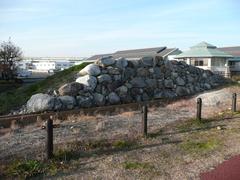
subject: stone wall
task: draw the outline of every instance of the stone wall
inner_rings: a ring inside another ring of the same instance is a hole
[[[116,104],[136,102],[147,101],[155,99],[173,98],[195,94],[202,91],[211,89],[225,83],[225,79],[221,76],[214,74],[210,71],[201,69],[188,65],[184,62],[162,60],[161,58],[154,59],[150,57],[146,57],[135,61],[129,61],[123,58],[113,59],[110,57],[106,57],[98,60],[95,64],[91,64],[87,66],[79,72],[79,77],[75,80],[77,81],[66,84],[53,94],[39,94],[33,95],[27,103],[25,113],[37,112],[51,110],[58,110],[78,108],[83,108]]]

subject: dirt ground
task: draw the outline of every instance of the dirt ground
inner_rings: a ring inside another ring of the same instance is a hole
[[[196,96],[186,100],[181,100],[170,104],[165,107],[155,107],[149,109],[148,118],[148,138],[142,138],[141,127],[141,117],[142,115],[140,111],[124,112],[117,115],[104,116],[100,115],[94,116],[73,116],[64,121],[57,120],[54,122],[61,125],[54,129],[54,150],[56,151],[60,149],[65,150],[72,149],[80,156],[73,156],[70,160],[60,161],[68,168],[63,168],[53,175],[45,174],[41,178],[72,179],[200,179],[200,173],[210,170],[220,163],[229,158],[240,153],[240,113],[233,114],[228,112],[221,113],[231,107],[231,99],[217,106],[203,106],[203,113],[204,122],[199,122],[194,119],[196,112]],[[30,159],[44,159],[44,152],[46,131],[41,129],[41,124],[35,124],[24,128],[12,125],[11,129],[7,130],[5,134],[0,136],[0,162],[5,163],[19,158]],[[109,144],[122,141],[130,143],[127,147],[116,144],[114,149]],[[239,88],[225,88],[224,90],[229,93],[235,92],[239,92]],[[89,142],[99,142],[90,147]],[[85,145],[83,150],[81,143]]]

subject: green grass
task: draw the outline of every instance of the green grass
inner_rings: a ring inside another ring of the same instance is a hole
[[[219,140],[215,138],[210,138],[206,140],[199,140],[197,141],[193,140],[189,140],[180,144],[180,148],[186,152],[189,153],[206,153],[215,149],[221,145],[221,144],[220,140]]]
[[[177,126],[177,130],[181,132],[186,132],[190,131],[194,129],[197,129],[202,128],[200,129],[208,128],[210,125],[210,121],[212,120],[206,119],[199,120],[194,118],[182,123]]]
[[[129,148],[133,146],[134,146],[134,142],[127,141],[123,140],[119,140],[119,141],[112,142],[114,143],[112,144],[114,148],[120,149]]]
[[[9,177],[21,177],[19,178],[24,179],[36,176],[40,174],[42,174],[46,171],[46,167],[42,162],[35,160],[27,160],[25,161],[16,161],[9,165],[6,171],[6,173],[5,175]]]
[[[2,115],[10,112],[12,109],[20,107],[22,105],[34,94],[42,92],[46,92],[49,88],[55,89],[59,88],[62,85],[68,82],[71,82],[75,80],[74,77],[77,73],[78,72],[87,65],[90,63],[83,63],[83,64],[71,67],[71,68],[64,70],[46,78],[46,79],[31,85],[18,88],[17,89],[6,92],[0,94],[0,115]]]
[[[124,168],[129,170],[134,169],[144,169],[148,170],[153,168],[153,166],[148,163],[138,162],[128,161],[123,163]]]
[[[6,166],[5,167],[4,169],[0,169],[3,172],[0,172],[0,179],[2,178],[4,179],[8,177],[8,178],[13,179],[27,179],[34,178],[41,179],[42,175],[48,175],[53,176],[57,174],[59,172],[61,172],[69,168],[67,164],[65,164],[61,161],[55,160],[56,159],[49,161],[43,161],[35,160],[31,159],[33,160],[17,160],[12,162]]]

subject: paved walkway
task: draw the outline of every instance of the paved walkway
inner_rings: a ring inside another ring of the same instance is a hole
[[[224,162],[218,166],[213,170],[205,173],[202,173],[200,176],[201,180],[240,180],[240,155],[238,155]]]

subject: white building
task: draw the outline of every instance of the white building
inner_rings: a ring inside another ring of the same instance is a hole
[[[68,61],[33,61],[32,63],[31,70],[36,71],[41,71],[46,72],[52,70],[58,71],[66,69],[74,65],[75,64]]]

